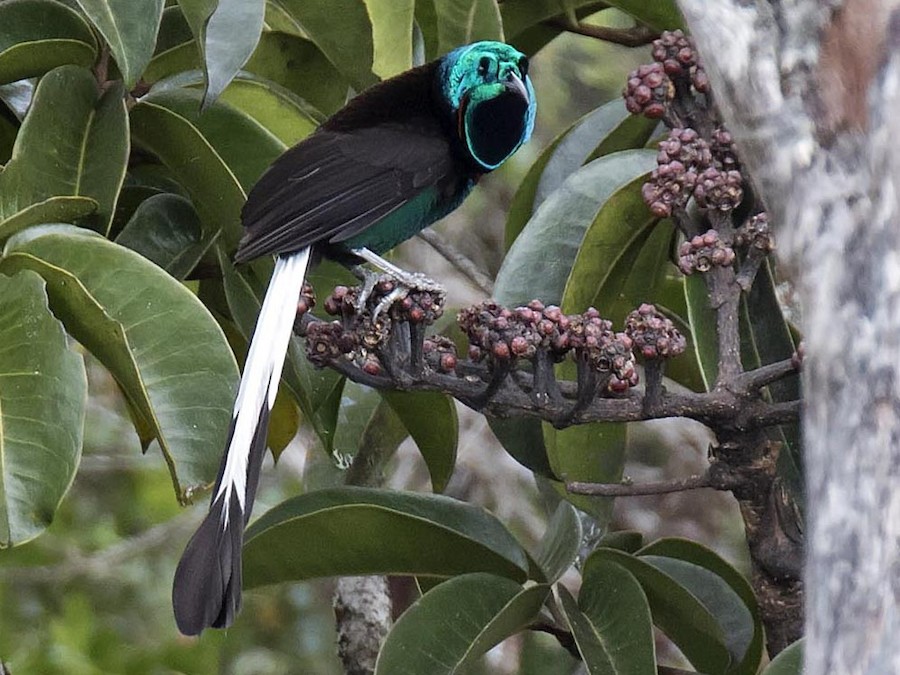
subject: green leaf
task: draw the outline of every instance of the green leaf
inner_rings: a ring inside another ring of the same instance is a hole
[[[350,85],[348,79],[342,75],[314,43],[296,36],[282,33],[264,33],[256,50],[244,68],[248,71],[279,84],[302,98],[324,114],[331,114],[343,106],[346,101]]]
[[[613,549],[596,549],[585,563],[583,575],[593,574],[592,568],[602,562],[616,563],[626,569],[638,580],[649,602],[653,621],[678,647],[685,656],[699,671],[707,673],[725,673],[731,664],[731,656],[726,645],[726,639],[721,627],[704,603],[685,588],[675,579],[645,560]]]
[[[265,0],[219,0],[217,7],[206,23],[203,39],[207,85],[203,102],[204,108],[217,99],[238,72],[247,62],[258,44],[262,30],[266,4]]]
[[[347,484],[362,486],[380,484],[383,479],[384,467],[400,445],[409,435],[398,416],[382,398],[377,390],[346,380],[340,393],[340,405],[334,437],[334,454],[338,459],[355,458],[361,452],[367,453],[365,462],[354,464],[352,469],[342,476]]]
[[[582,312],[591,306],[602,308],[604,317],[619,325],[627,313],[643,301],[652,300],[654,289],[662,282],[673,232],[672,227],[660,226],[643,201],[641,189],[646,179],[646,173],[614,192],[602,206],[585,232],[563,294],[562,309],[566,312]],[[630,280],[636,280],[631,284],[633,293],[626,293]]]
[[[97,207],[97,202],[91,198],[74,196],[58,196],[30,205],[0,221],[0,244],[17,232],[34,225],[51,222],[70,223],[95,211]]]
[[[153,53],[164,6],[164,0],[142,0],[138,2],[131,0],[77,0],[79,5],[108,43],[127,87],[132,88],[149,62]]]
[[[346,78],[356,90],[360,91],[377,82],[377,77],[372,73],[373,55],[372,27],[364,0],[331,0],[327,2],[311,2],[307,0],[280,0],[281,6],[296,20],[308,37]],[[334,17],[341,17],[339,22]]]
[[[451,675],[463,672],[478,662],[482,655],[508,637],[523,629],[536,618],[549,591],[545,584],[523,589],[520,585],[507,579],[489,574],[473,573],[453,578],[430,590],[405,611],[388,635],[379,653],[375,671],[376,675]]]
[[[446,577],[473,572],[487,572],[522,582],[527,577],[528,563],[525,552],[508,531],[493,515],[481,508],[439,495],[428,495],[355,487],[341,487],[312,492],[287,500],[264,514],[249,527],[245,535],[244,562],[245,586],[252,587],[284,581],[343,575],[396,574]]]
[[[413,21],[415,4],[414,0],[364,0],[372,26],[372,37],[374,45],[373,72],[382,79],[386,79],[412,67],[412,51]]]
[[[28,271],[9,277],[0,275],[0,380],[0,548],[22,544],[40,534],[50,523],[63,497],[70,487],[81,457],[83,429],[87,395],[87,380],[82,357],[68,348],[66,337],[60,324],[49,311],[43,279]]]
[[[191,491],[214,480],[229,423],[237,375],[236,364],[221,329],[199,300],[176,280],[138,254],[84,230],[65,226],[29,229],[8,242],[4,258],[0,262],[0,272],[10,273],[27,268],[45,278],[51,309],[64,322],[66,329],[108,368],[123,391],[145,443],[154,437],[160,444],[179,498],[188,501]]]
[[[555,582],[564,574],[573,563],[581,545],[582,535],[581,520],[572,505],[564,501],[560,501],[553,515],[549,521],[535,557],[536,561],[542,570],[548,582]]]
[[[111,224],[119,191],[123,183],[130,151],[127,118],[121,85],[113,85],[101,97],[91,72],[79,66],[62,66],[45,75],[38,85],[30,108],[15,143],[12,158],[0,176],[0,218],[6,218],[27,207],[55,196],[81,196],[90,198],[97,202],[97,219],[93,225],[102,233],[107,233]]]
[[[643,148],[657,126],[657,122],[644,117],[630,114],[625,107],[623,99],[619,97],[603,105],[581,118],[565,135],[552,152],[537,187],[534,204],[535,208],[564,183],[566,179],[590,159],[595,159],[618,151]]]
[[[94,62],[97,52],[97,44],[90,27],[78,13],[66,6],[51,0],[8,0],[0,4],[0,84],[42,75],[60,65],[73,64],[88,67]]]
[[[693,344],[706,390],[710,392],[715,385],[718,371],[718,344],[716,315],[710,304],[709,293],[705,279],[699,273],[685,277],[684,284],[684,291]]]
[[[632,530],[610,531],[597,542],[596,548],[611,548],[623,551],[627,553],[634,553],[643,547],[643,535],[640,531]]]
[[[775,657],[766,668],[762,671],[762,675],[802,675],[803,671],[803,652],[805,640],[802,638],[786,648]]]
[[[221,242],[230,249],[235,248],[242,233],[240,215],[246,196],[235,175],[195,125],[183,116],[162,105],[144,100],[131,110],[131,128],[135,142],[153,152],[175,176],[188,192],[203,224],[205,236],[212,236],[221,229]]]
[[[481,40],[492,40],[503,41],[503,27],[499,7],[496,0],[440,0],[435,2],[438,37],[438,53],[443,54],[457,47]]]
[[[654,2],[646,2],[646,0],[609,0],[605,3],[630,15],[638,21],[658,31],[679,29],[684,27],[684,22],[678,10],[675,0],[654,0]]]
[[[487,421],[494,435],[508,453],[518,462],[533,472],[548,478],[558,478],[551,468],[543,438],[542,425],[541,421],[535,418],[500,418],[488,417]]]
[[[718,587],[718,593],[713,597],[713,601],[705,603],[725,628],[726,638],[734,641],[733,652],[744,657],[737,659],[738,665],[728,672],[743,675],[755,675],[760,665],[764,648],[764,631],[755,595],[747,579],[730,564],[713,551],[694,541],[678,538],[665,538],[656,541],[639,551],[638,556],[662,556],[692,564],[710,572],[716,576],[715,580],[710,581],[701,574],[682,574],[681,583],[700,598],[704,588],[693,589],[694,586],[706,586],[708,590]],[[721,590],[720,580],[725,582],[740,599],[752,617],[751,636],[749,641],[736,639],[738,635],[745,635],[748,629],[743,611],[734,607],[733,599]]]
[[[177,0],[184,16],[198,44],[202,44],[204,27],[218,4],[218,0]]]
[[[627,113],[621,99],[616,99],[586,114],[557,136],[543,151],[519,186],[509,210],[506,228],[506,240],[508,248],[521,231],[536,208],[572,174],[588,161],[622,150],[643,147],[657,125],[654,121]]]
[[[302,28],[284,7],[280,4],[279,0],[268,0],[266,4],[266,9],[264,29],[268,31],[285,33],[302,37],[306,37]]]
[[[436,492],[443,492],[454,470],[457,454],[458,432],[458,422],[456,408],[453,399],[446,395],[435,392],[406,392],[385,390],[380,393],[400,419],[416,443],[427,465],[432,483],[432,489]]]
[[[517,36],[527,29],[545,20],[563,15],[566,9],[574,10],[580,7],[596,5],[604,6],[611,3],[599,3],[595,0],[568,0],[564,2],[560,0],[505,0],[500,6],[505,31],[510,42],[514,45]]]
[[[655,164],[656,153],[648,150],[631,150],[612,154],[591,162],[577,171],[539,207],[509,251],[498,274],[495,286],[495,296],[499,302],[509,305],[522,304],[537,297],[547,303],[560,303],[567,279],[578,254],[585,234],[601,208],[612,195],[652,169]],[[542,270],[542,274],[535,275],[536,268]]]
[[[555,474],[566,482],[578,481],[608,483],[621,481],[627,444],[627,425],[620,423],[593,423],[577,425],[558,430],[548,423],[543,423],[543,435],[548,457]],[[593,516],[601,528],[605,527],[611,518],[614,498],[585,496],[567,493],[564,484],[553,481],[552,485],[562,497]]]
[[[560,584],[558,590],[563,610],[589,675],[656,675],[654,638],[648,601],[636,578],[624,568],[612,562],[603,561],[594,564],[589,575],[585,575],[581,588],[577,605],[567,589]]]
[[[306,359],[303,346],[299,338],[292,336],[289,346],[281,379],[293,396],[306,418],[311,424],[328,452],[332,452],[340,398],[332,395],[336,388],[342,387],[343,377],[330,369],[315,369]],[[255,326],[265,288],[262,282],[252,286],[247,277],[253,274],[253,268],[245,267],[242,273],[235,268],[220,247],[218,251],[220,267],[223,273],[224,289],[229,310],[236,325],[245,339],[249,341]],[[263,266],[261,261],[254,266]]]
[[[172,87],[156,89],[141,102],[161,106],[181,117],[194,127],[212,147],[238,180],[245,193],[249,191],[259,177],[284,150],[288,147],[247,114],[221,102],[210,103],[201,113],[202,92],[189,88]]]
[[[168,193],[163,193],[152,196],[141,202],[128,222],[116,238],[116,243],[135,251],[156,264],[177,279],[184,279],[193,269],[213,243],[212,239],[204,238],[199,217],[190,201],[180,196]]]

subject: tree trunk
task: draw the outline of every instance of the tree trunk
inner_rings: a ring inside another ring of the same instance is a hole
[[[722,116],[736,140],[741,158],[776,227],[780,254],[800,294],[806,357],[803,380],[806,404],[804,422],[807,499],[806,630],[805,673],[900,673],[900,435],[900,114],[900,11],[897,0],[796,0],[792,1],[678,0],[709,74]]]

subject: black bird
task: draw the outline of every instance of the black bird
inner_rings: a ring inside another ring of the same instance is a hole
[[[285,153],[269,168],[251,191],[241,216],[246,230],[235,256],[236,263],[273,253],[277,259],[252,338],[208,515],[188,544],[174,575],[173,604],[178,628],[186,635],[199,634],[205,627],[229,627],[241,606],[241,551],[244,528],[250,516],[266,446],[267,427],[294,321],[299,296],[309,264],[323,256],[353,266],[365,261],[393,275],[405,287],[420,287],[424,279],[401,271],[378,256],[457,208],[482,175],[500,166],[532,135],[536,104],[528,72],[528,59],[513,47],[497,42],[485,41],[458,48],[443,57],[371,87],[327,120],[316,132]]]

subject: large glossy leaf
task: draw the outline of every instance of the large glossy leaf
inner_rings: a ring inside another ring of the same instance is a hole
[[[415,4],[414,0],[364,0],[372,26],[372,36],[374,48],[373,72],[382,79],[386,79],[412,67],[412,54],[413,22]]]
[[[543,151],[519,186],[508,213],[506,228],[506,242],[509,247],[525,225],[535,209],[573,173],[590,159],[595,159],[614,152],[643,146],[652,133],[657,123],[642,117],[631,115],[625,109],[621,99],[616,99],[586,114],[557,136]]]
[[[557,429],[548,423],[543,423],[543,436],[548,458],[555,474],[566,482],[577,481],[607,483],[614,483],[621,480],[624,466],[627,443],[627,425],[620,423],[595,423],[575,425],[564,429]],[[562,483],[553,482],[554,487],[560,495],[582,510],[592,515],[602,529],[607,525],[612,515],[614,498],[593,497],[568,493]]]
[[[509,40],[514,44],[517,36],[527,29],[542,21],[564,14],[568,11],[573,11],[584,6],[612,4],[610,3],[599,3],[593,0],[505,0],[500,6],[505,31]]]
[[[451,476],[456,463],[458,436],[458,421],[454,402],[450,397],[436,392],[417,392],[383,391],[382,395],[403,423],[416,443],[426,463],[431,477],[432,487],[435,492],[443,491]]]
[[[198,299],[171,276],[135,252],[74,227],[60,226],[49,228],[33,228],[10,240],[0,266],[0,272],[8,273],[28,268],[46,279],[51,308],[72,334],[110,370],[126,397],[143,443],[156,439],[167,461],[179,499],[186,499],[192,489],[209,484],[215,476],[230,419],[237,374],[235,361],[221,329]]]
[[[481,40],[496,40],[503,41],[503,28],[499,7],[496,0],[440,0],[435,2],[438,38],[438,53],[442,54],[462,45]]]
[[[216,8],[206,23],[203,42],[205,69],[207,80],[207,86],[204,99],[204,107],[215,100],[249,59],[259,41],[262,30],[266,4],[265,0],[219,0]]]
[[[324,114],[331,114],[344,105],[350,85],[349,81],[328,59],[314,43],[295,35],[280,33],[264,33],[255,52],[244,68],[248,71],[277,83],[301,97]]]
[[[139,253],[156,264],[177,279],[184,279],[193,269],[213,243],[213,239],[204,236],[199,217],[190,201],[178,195],[162,193],[150,197],[142,202],[116,238],[117,243]]]
[[[71,223],[80,218],[94,212],[97,208],[97,202],[89,197],[66,196],[49,198],[26,207],[20,211],[0,221],[0,244],[18,231],[34,225],[51,222],[62,223]]]
[[[0,83],[12,82],[30,77],[39,76],[59,66],[67,64],[90,66],[96,57],[97,49],[96,41],[89,26],[78,13],[62,4],[51,0],[8,0],[0,4]]]
[[[606,201],[616,192],[650,170],[655,164],[656,153],[646,150],[631,150],[612,154],[591,162],[577,171],[540,206],[510,249],[498,274],[495,286],[495,297],[504,304],[517,305],[538,297],[546,303],[558,303],[562,300],[565,284],[577,256],[586,231]],[[534,273],[540,268],[541,274]]]
[[[547,450],[544,444],[541,421],[534,418],[500,418],[488,417],[487,421],[494,435],[504,448],[514,459],[527,468],[545,477],[553,479],[559,477],[554,474],[547,456]]]
[[[211,236],[221,230],[220,242],[230,249],[235,247],[242,233],[240,215],[246,196],[240,184],[232,171],[195,125],[183,116],[162,105],[148,101],[142,101],[131,110],[131,129],[135,141],[158,156],[188,192],[201,218],[205,234]]]
[[[358,91],[374,84],[378,80],[372,71],[373,57],[372,27],[364,0],[332,0],[328,2],[310,2],[306,0],[280,0],[280,5],[293,17],[309,38]],[[340,21],[335,21],[335,17],[340,17]]]
[[[648,601],[638,581],[624,568],[612,562],[603,561],[593,564],[590,575],[584,576],[577,604],[564,586],[558,586],[561,604],[586,667],[590,675],[656,675],[654,637]]]
[[[365,461],[357,464],[346,476],[347,484],[364,486],[380,484],[385,464],[409,434],[393,410],[382,398],[378,391],[348,380],[343,385],[334,436],[333,453],[338,461],[349,460],[361,452],[367,453]]]
[[[572,505],[561,500],[548,523],[535,558],[548,581],[552,583],[559,579],[573,563],[581,545],[582,535],[581,520]]]
[[[718,347],[716,315],[710,304],[709,294],[706,282],[702,275],[696,274],[684,278],[684,291],[692,338],[691,342],[694,348],[706,390],[709,391],[714,387],[718,372]]]
[[[79,66],[62,66],[44,76],[37,87],[32,103],[16,141],[12,158],[0,177],[0,218],[8,217],[27,207],[55,196],[81,196],[90,198],[97,202],[97,218],[93,225],[104,234],[109,231],[119,191],[123,183],[130,149],[127,120],[121,85],[113,85],[101,96],[91,72]]]
[[[213,148],[241,184],[243,191],[247,193],[262,173],[287,147],[284,143],[247,114],[221,102],[211,104],[201,113],[202,92],[191,88],[168,87],[155,90],[143,99],[144,103],[162,106],[190,123]]]
[[[283,581],[342,575],[397,574],[444,577],[473,572],[488,572],[521,582],[527,577],[528,563],[525,552],[501,523],[484,509],[439,495],[426,495],[368,488],[344,487],[311,492],[286,501],[266,513],[250,526],[245,534],[244,561],[245,584],[251,587]]]
[[[380,651],[375,671],[376,675],[452,675],[464,672],[478,661],[490,648],[524,628],[535,619],[550,589],[545,584],[524,588],[515,582],[489,574],[475,573],[453,578],[432,589],[407,609],[390,632]]]
[[[598,307],[604,316],[619,326],[625,315],[643,301],[652,301],[654,290],[663,279],[673,228],[658,226],[658,220],[648,211],[640,192],[647,175],[642,175],[612,194],[597,213],[584,235],[564,291],[562,306],[564,312],[582,312],[590,306]],[[633,281],[629,290],[629,279]]]
[[[682,583],[690,590],[693,586],[709,584],[710,588],[718,588],[711,607],[707,604],[723,626],[732,623],[726,630],[726,635],[730,640],[734,640],[733,651],[744,656],[737,660],[738,665],[728,672],[743,675],[753,675],[758,671],[764,648],[764,631],[754,592],[747,579],[730,564],[713,551],[696,542],[679,538],[664,538],[656,541],[640,550],[637,555],[663,557],[689,563],[712,573],[717,579],[710,582],[706,576],[701,574],[692,574],[693,570],[687,569],[688,574],[681,574]],[[745,614],[721,588],[720,581],[726,583],[739,598],[751,616],[752,636],[748,643],[746,636],[748,627]],[[699,597],[703,589],[693,592]]]
[[[43,280],[32,272],[24,271],[9,277],[0,275],[0,421],[0,548],[17,545],[34,538],[49,525],[60,502],[71,484],[80,461],[87,389],[87,380],[82,357],[69,349],[62,327],[49,311]]]
[[[290,342],[282,376],[282,380],[291,393],[322,442],[327,452],[332,451],[340,397],[332,395],[342,387],[343,378],[331,369],[315,369],[306,359],[303,346],[299,338],[293,337]],[[218,254],[223,275],[224,287],[228,308],[235,323],[245,340],[249,340],[254,329],[265,287],[261,280],[253,279],[253,284],[247,279],[254,274],[254,268],[248,267],[239,272],[220,248]],[[259,262],[256,267],[263,267]]]
[[[198,44],[202,42],[203,32],[205,26],[211,15],[216,8],[219,0],[178,0],[178,4]]]
[[[651,3],[644,0],[608,0],[605,4],[617,8],[630,15],[639,21],[659,31],[676,29],[684,27],[683,20],[678,10],[675,0],[655,0]]]
[[[795,642],[778,654],[762,672],[762,675],[803,675],[803,653],[804,639],[802,638]]]
[[[134,86],[152,56],[164,5],[164,0],[142,0],[138,2],[131,0],[77,0],[78,4],[96,27],[109,45],[127,87],[130,88]]]
[[[592,567],[602,562],[614,562],[626,569],[638,580],[649,602],[653,621],[679,648],[688,660],[701,672],[713,674],[726,672],[733,661],[721,626],[703,603],[674,578],[643,559],[612,549],[596,549],[586,561],[583,575],[593,574]]]

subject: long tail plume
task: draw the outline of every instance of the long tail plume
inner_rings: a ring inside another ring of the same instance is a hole
[[[184,635],[197,635],[206,627],[223,628],[232,623],[241,606],[241,551],[244,528],[250,516],[265,452],[269,416],[273,406],[296,314],[297,304],[310,258],[309,248],[278,258],[255,327],[235,404],[223,457],[208,514],[189,542],[176,570],[173,589],[173,605],[178,628]]]

